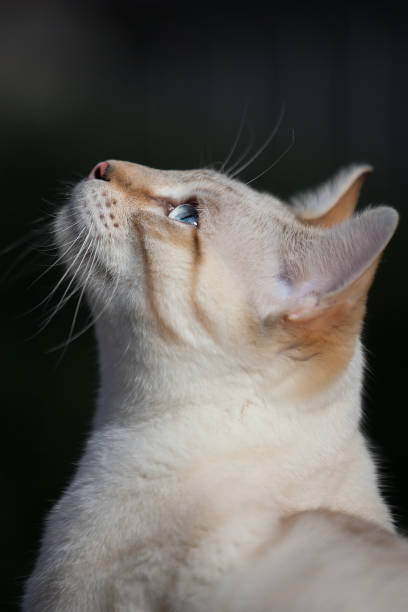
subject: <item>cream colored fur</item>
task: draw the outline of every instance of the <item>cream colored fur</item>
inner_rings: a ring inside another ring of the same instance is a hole
[[[318,205],[308,196],[300,213],[269,195],[256,192],[240,182],[211,171],[158,171],[134,164],[111,161],[107,181],[88,179],[76,186],[69,204],[61,210],[54,230],[67,264],[85,291],[94,315],[100,355],[101,384],[93,429],[73,481],[48,517],[39,557],[26,587],[23,608],[26,612],[111,611],[141,612],[168,611],[186,612],[354,610],[406,610],[408,547],[394,532],[390,515],[379,493],[373,460],[359,429],[363,359],[359,336],[365,298],[379,256],[395,229],[396,214],[383,207],[329,229],[309,226],[305,219],[325,214],[367,167],[338,176],[329,204],[322,204],[326,191],[319,190]],[[199,229],[168,219],[168,211],[185,201],[195,201],[200,211]],[[310,201],[313,211],[303,214]]]
[[[292,196],[290,200],[298,214],[307,219],[312,219],[325,213],[333,207],[345,191],[350,188],[357,179],[364,174],[372,172],[373,168],[369,165],[356,164],[342,169],[333,177],[316,188]]]

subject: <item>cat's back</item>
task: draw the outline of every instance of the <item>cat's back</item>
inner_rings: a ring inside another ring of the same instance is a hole
[[[387,610],[394,612],[406,612],[408,599],[408,542],[394,536],[377,525],[346,514],[317,510],[293,514],[279,521],[270,540],[252,558],[248,564],[226,577],[213,589],[203,589],[180,608],[184,611],[241,612],[252,610],[259,612],[314,612],[318,610],[334,612],[354,612],[358,611],[383,612]]]

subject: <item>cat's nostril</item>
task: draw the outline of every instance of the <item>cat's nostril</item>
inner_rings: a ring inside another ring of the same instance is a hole
[[[107,181],[111,180],[107,177],[107,173],[109,166],[108,162],[100,162],[93,168],[91,172],[88,176],[89,179],[95,179]]]

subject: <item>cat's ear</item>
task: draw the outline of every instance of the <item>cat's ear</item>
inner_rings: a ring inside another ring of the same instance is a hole
[[[372,171],[372,167],[368,165],[353,165],[342,169],[333,177],[315,189],[297,194],[290,199],[290,203],[294,206],[295,212],[300,219],[308,224],[329,227],[343,221],[352,215],[357,203],[362,186],[368,176]]]
[[[305,235],[299,258],[294,258],[289,253],[282,278],[286,288],[286,298],[285,315],[290,320],[308,320],[319,316],[324,312],[340,304],[350,309],[365,297],[373,279],[381,254],[394,233],[398,222],[398,213],[390,207],[378,207],[364,212],[328,230],[309,230]]]

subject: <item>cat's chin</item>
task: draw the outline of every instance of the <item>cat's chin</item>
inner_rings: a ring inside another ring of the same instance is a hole
[[[54,239],[59,249],[61,261],[65,266],[70,277],[74,277],[77,282],[89,290],[95,287],[100,291],[103,284],[110,285],[115,281],[114,274],[105,263],[101,246],[101,239],[97,236],[92,235],[92,229],[90,223],[86,221],[73,200],[60,210],[55,220],[53,228]]]

